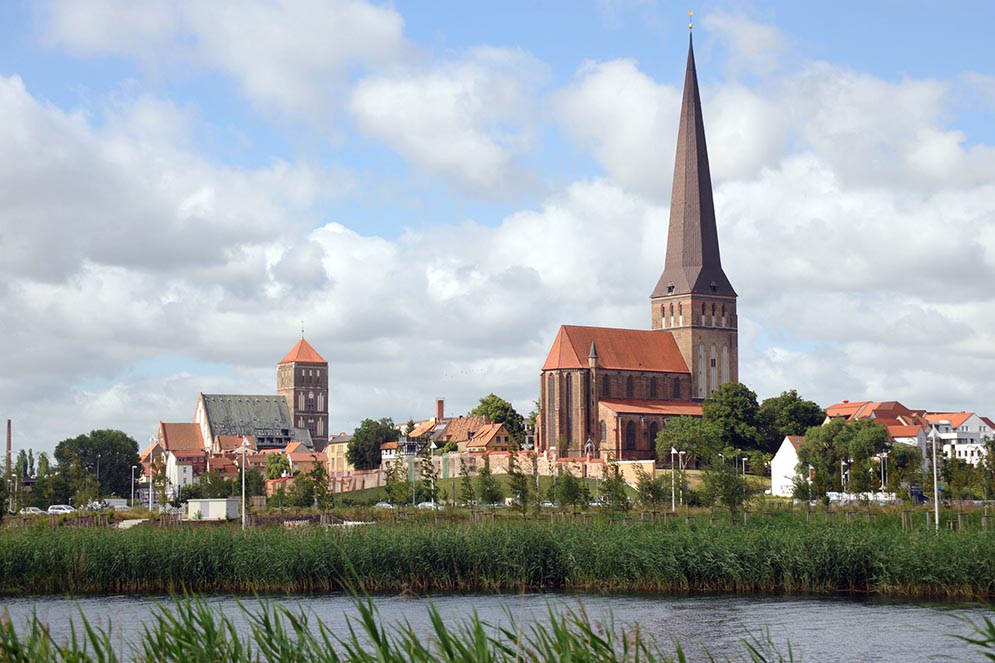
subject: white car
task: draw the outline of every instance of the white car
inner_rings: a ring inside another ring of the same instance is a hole
[[[30,506],[21,508],[19,512],[20,515],[40,515],[46,513],[38,507]]]
[[[373,509],[395,509],[394,505],[388,502],[381,501],[372,506]]]
[[[49,506],[47,512],[50,514],[63,514],[72,513],[76,511],[72,506],[59,504],[61,505],[53,505]]]
[[[417,509],[423,509],[440,510],[445,509],[443,505],[430,501],[426,501],[421,503],[417,504]]]

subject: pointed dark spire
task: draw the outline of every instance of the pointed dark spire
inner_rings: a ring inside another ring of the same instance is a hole
[[[664,271],[651,297],[692,293],[737,296],[721,267],[706,143],[693,50],[693,42],[689,39],[689,49],[679,128],[672,193],[669,230]]]
[[[598,359],[598,353],[596,347],[595,341],[592,340],[588,357],[589,359],[591,358]]]

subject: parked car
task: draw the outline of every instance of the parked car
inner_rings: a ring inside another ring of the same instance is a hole
[[[417,504],[417,509],[423,509],[440,510],[444,508],[444,506],[440,504],[431,501],[421,502],[422,503]]]
[[[374,504],[372,508],[377,509],[395,509],[394,505],[388,502],[381,501]]]
[[[546,500],[540,502],[540,507],[543,508],[557,508],[557,506],[554,502]]]
[[[20,515],[40,515],[46,513],[38,507],[30,506],[21,508],[19,512]]]
[[[76,511],[72,506],[60,504],[58,505],[53,505],[49,506],[47,512],[50,514],[64,514],[73,513]]]

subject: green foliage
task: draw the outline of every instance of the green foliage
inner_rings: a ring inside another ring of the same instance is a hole
[[[277,479],[286,476],[290,476],[291,472],[291,467],[289,458],[286,454],[280,453],[271,453],[266,456],[266,462],[265,473],[266,479]]]
[[[493,423],[503,423],[506,429],[514,441],[520,446],[524,439],[524,419],[514,408],[511,403],[492,393],[480,399],[479,404],[468,414],[477,416],[486,415]]]
[[[740,383],[730,382],[721,385],[713,391],[711,398],[703,403],[703,418],[719,436],[720,446],[746,450],[758,447],[759,433],[757,429],[759,408],[756,393]]]
[[[375,527],[316,529],[291,533],[280,527],[251,529],[243,534],[237,526],[112,529],[68,529],[32,528],[0,531],[0,595],[160,594],[180,590],[248,594],[340,591],[349,576],[367,591],[463,592],[573,589],[662,592],[819,593],[854,592],[886,595],[988,599],[995,588],[990,552],[995,546],[995,531],[980,529],[981,512],[976,512],[969,530],[936,532],[925,526],[925,513],[914,514],[919,530],[902,531],[898,514],[877,511],[873,523],[846,522],[840,513],[828,526],[819,521],[806,526],[805,514],[774,514],[774,519],[751,518],[746,525],[709,527],[707,520],[683,524],[620,522],[597,516],[580,523],[500,518],[493,524],[403,523]]]
[[[425,501],[438,502],[438,487],[437,483],[438,479],[436,468],[431,456],[427,455],[423,455],[420,460],[420,479],[416,486],[416,501],[420,503]]]
[[[460,501],[465,505],[469,504],[476,501],[476,493],[471,475],[468,470],[465,460],[461,458],[460,463],[460,476],[459,485]]]
[[[637,466],[635,471],[636,477],[636,489],[640,503],[644,508],[657,509],[664,505],[670,497],[670,478],[662,476],[656,477],[645,471],[642,466]]]
[[[476,661],[482,663],[544,663],[550,661],[600,663],[685,661],[681,646],[675,642],[675,657],[665,656],[637,625],[620,628],[612,619],[605,623],[592,620],[583,609],[548,607],[547,618],[536,623],[519,623],[509,612],[507,625],[490,624],[475,614],[455,624],[446,622],[434,605],[427,605],[430,633],[405,621],[387,627],[371,598],[355,596],[355,616],[347,616],[345,628],[335,629],[303,611],[262,600],[257,607],[239,603],[239,613],[233,616],[195,596],[174,597],[170,604],[159,604],[126,653],[112,633],[113,624],[94,625],[82,614],[70,623],[71,639],[61,643],[37,614],[32,616],[21,634],[12,622],[0,621],[0,660],[12,663],[116,663],[124,659],[140,663],[254,663],[262,661],[305,663],[458,663]],[[757,662],[793,660],[789,644],[787,660],[770,641],[743,639],[744,652],[733,659]],[[968,642],[993,647],[991,634],[976,628],[982,640]]]
[[[563,466],[560,469],[556,482],[556,503],[557,501],[562,509],[570,505],[576,513],[577,506],[586,503],[580,481],[575,477],[567,467]]]
[[[399,440],[400,432],[395,426],[391,418],[381,418],[380,420],[364,419],[354,433],[346,452],[347,459],[356,469],[363,470],[378,468],[381,463],[381,453],[380,448],[383,443]]]
[[[657,435],[655,440],[658,460],[662,461],[671,457],[671,449],[685,452],[685,463],[686,467],[695,458],[703,460],[708,460],[722,450],[722,435],[715,423],[700,418],[684,416],[671,419],[664,428]]]
[[[825,411],[815,402],[801,399],[796,390],[784,391],[778,396],[765,399],[760,405],[757,412],[757,424],[759,435],[759,446],[762,451],[772,454],[776,452],[785,437],[789,435],[803,436],[810,427],[821,425],[825,419]]]
[[[397,505],[405,504],[411,501],[412,493],[412,484],[408,477],[407,467],[404,458],[400,455],[387,465],[385,475],[385,487],[388,501],[392,504]]]
[[[509,455],[507,475],[509,487],[513,497],[514,505],[520,512],[523,517],[526,514],[531,500],[532,494],[533,479],[530,475],[525,473],[519,466],[518,449],[517,445],[513,445]]]
[[[812,468],[812,494],[815,499],[821,497],[830,491],[842,491],[844,473],[848,479],[846,486],[848,492],[858,493],[875,490],[879,485],[877,460],[874,456],[886,449],[890,439],[885,427],[871,420],[858,420],[847,422],[836,418],[824,426],[813,427],[807,431],[805,440],[798,449],[798,473],[804,475]]]
[[[131,466],[138,465],[138,443],[120,430],[94,430],[89,433],[66,439],[57,444],[54,453],[61,474],[70,482],[71,490],[84,498],[106,495],[129,496],[131,488]],[[99,486],[90,483],[91,478],[95,483],[99,464]]]
[[[482,503],[489,504],[503,503],[504,495],[502,487],[495,478],[491,472],[489,459],[485,456],[483,465],[478,469],[477,484],[477,493]]]
[[[745,478],[739,474],[734,465],[724,462],[713,463],[704,470],[702,478],[703,490],[703,498],[705,503],[722,507],[728,510],[732,519],[744,506],[751,494],[750,488]]]
[[[626,490],[626,484],[617,461],[610,458],[608,465],[608,470],[607,475],[602,482],[602,493],[601,500],[608,509],[610,514],[624,513],[629,511],[630,505]]]

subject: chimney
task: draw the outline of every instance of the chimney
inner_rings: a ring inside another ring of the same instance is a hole
[[[444,418],[444,398],[436,398],[436,412],[435,419],[437,423],[442,421]]]
[[[11,473],[12,436],[12,424],[11,419],[7,419],[7,424],[6,447],[5,476],[10,477]]]

